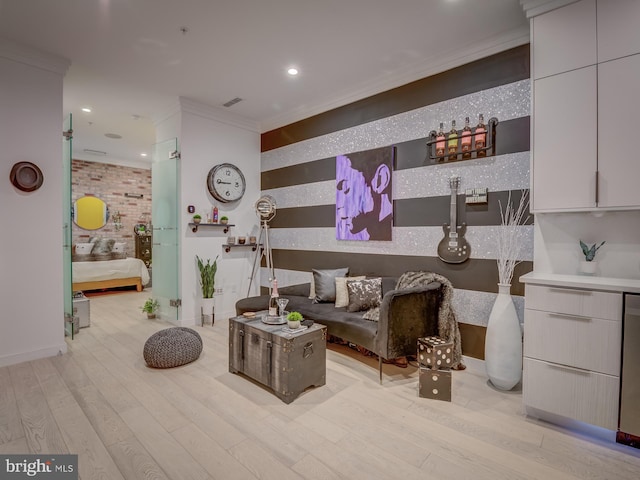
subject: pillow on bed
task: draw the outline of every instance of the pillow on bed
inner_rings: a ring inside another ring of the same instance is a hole
[[[89,254],[91,253],[94,246],[94,244],[92,243],[77,243],[75,249],[75,253],[78,254],[84,255],[85,254]]]
[[[126,245],[126,243],[124,242],[115,242],[111,251],[111,252],[118,253],[125,253]]]
[[[112,250],[115,243],[115,239],[100,238],[95,241],[95,245],[92,251],[93,254],[100,255],[109,254]]]

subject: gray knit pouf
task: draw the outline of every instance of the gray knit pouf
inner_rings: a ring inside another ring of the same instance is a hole
[[[143,353],[144,358],[148,366],[158,368],[170,368],[186,364],[195,361],[199,356],[203,348],[201,337],[195,330],[184,327],[172,327],[157,332],[150,337],[145,343]]]

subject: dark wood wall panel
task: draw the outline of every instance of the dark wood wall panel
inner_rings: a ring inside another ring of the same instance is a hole
[[[530,150],[530,117],[527,116],[508,120],[503,122],[499,122],[496,128],[496,150],[495,155],[502,155]],[[428,158],[426,145],[428,137],[418,139],[396,144],[396,165],[395,170],[400,170],[421,167],[436,164]],[[472,160],[461,160],[454,163],[461,165]]]
[[[527,44],[461,66],[355,102],[262,134],[261,139],[261,151],[267,151],[311,138],[345,129],[428,105],[521,80],[528,79],[530,75],[530,50]]]
[[[448,264],[436,257],[352,253],[348,252],[338,252],[295,250],[285,250],[273,249],[272,254],[274,267],[281,269],[311,272],[312,269],[328,269],[346,267],[350,267],[350,275],[398,276],[407,271],[430,271],[442,274],[450,280],[455,288],[497,293],[498,274],[495,260],[472,258],[461,264]],[[511,294],[516,295],[524,295],[524,285],[519,282],[518,277],[532,270],[532,262],[526,261],[518,265],[515,270]]]
[[[440,226],[445,223],[449,223],[450,217],[449,209],[451,196],[424,197],[398,200],[394,200],[394,226],[400,227],[419,226]],[[488,204],[475,204],[465,205],[465,195],[457,195],[458,213],[458,224],[465,222],[468,226],[501,225],[500,205],[503,209],[507,204],[510,192],[512,204],[518,206],[523,191],[515,190],[513,191],[488,192]],[[271,228],[290,228],[335,227],[335,204],[313,206],[285,208],[278,209],[278,214],[270,223]],[[529,216],[528,224],[533,224],[533,216]],[[525,217],[529,214],[527,210]]]
[[[261,186],[263,190],[324,181],[335,179],[335,157],[331,157],[263,172],[261,176]],[[496,155],[502,155],[512,153],[530,151],[530,116],[507,120],[499,123],[496,128]],[[426,144],[429,138],[425,137],[419,139],[395,144],[396,150],[394,171],[425,166],[433,164],[426,159],[427,153]],[[456,162],[463,165],[467,160]]]
[[[462,340],[462,353],[467,356],[479,359],[484,360],[485,339],[486,333],[486,327],[462,323],[459,323],[459,327]]]

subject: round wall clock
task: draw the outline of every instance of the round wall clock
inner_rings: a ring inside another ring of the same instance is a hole
[[[209,191],[214,198],[221,202],[226,203],[238,200],[244,195],[246,187],[246,182],[243,174],[237,166],[229,163],[224,163],[214,166],[209,172],[207,178],[207,186]]]

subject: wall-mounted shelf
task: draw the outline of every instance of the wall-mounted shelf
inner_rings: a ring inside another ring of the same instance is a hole
[[[455,154],[450,155],[447,150],[449,138],[448,132],[444,141],[445,145],[445,154],[441,156],[436,155],[437,132],[433,129],[429,134],[429,140],[427,143],[427,160],[433,163],[438,163],[450,161],[470,160],[472,159],[495,155],[496,126],[499,123],[497,118],[493,117],[488,120],[486,127],[486,131],[482,132],[477,132],[473,131],[470,135],[475,142],[475,136],[484,134],[486,143],[484,148],[472,149],[467,152],[462,153],[461,149],[462,129],[458,133],[454,138],[457,143],[457,150]]]
[[[223,232],[226,233],[229,231],[229,227],[235,226],[232,224],[208,223],[195,223],[191,222],[188,224],[192,229],[192,233],[196,233],[200,227],[211,227],[224,228]]]
[[[257,250],[257,249],[259,245],[262,249],[262,244],[253,243],[249,243],[241,244],[238,243],[234,244],[224,244],[222,245],[226,252],[228,253],[231,249],[231,248],[244,247],[250,247],[253,251]]]

